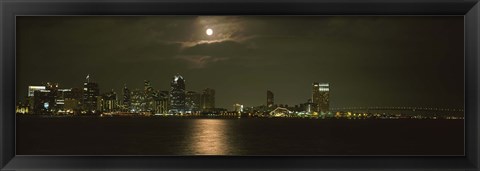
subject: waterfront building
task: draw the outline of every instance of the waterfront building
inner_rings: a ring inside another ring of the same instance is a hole
[[[65,104],[66,94],[67,96],[70,91],[71,93],[71,89],[58,89],[56,93],[55,99],[56,109],[57,109],[56,112],[59,113],[63,113],[63,114],[67,113],[67,111],[65,107]]]
[[[55,97],[52,93],[51,90],[36,90],[38,91],[34,91],[34,104],[33,109],[35,114],[49,114],[53,113],[54,109],[52,107],[55,102]]]
[[[130,112],[135,113],[139,113],[144,112],[146,111],[145,102],[145,95],[143,90],[137,89],[133,89],[135,90],[131,91],[131,97]]]
[[[157,91],[154,90],[150,83],[150,81],[146,80],[144,82],[144,89],[145,111],[148,112],[155,112],[157,107],[157,99],[156,101],[157,95],[158,97]]]
[[[100,94],[99,96],[96,96],[96,106],[95,110],[91,111],[94,113],[102,113],[103,105],[103,98]]]
[[[292,112],[286,108],[278,107],[276,108],[270,112],[269,111],[269,116],[272,117],[283,117],[292,116]]]
[[[117,111],[117,96],[116,91],[115,93],[113,89],[111,91],[102,95],[102,100],[101,111],[104,112],[113,112]]]
[[[57,97],[58,83],[54,83],[48,82],[41,86],[29,86],[27,99],[29,108],[29,112],[32,112],[36,114],[50,114],[54,113],[58,110],[56,101]]]
[[[185,81],[183,77],[178,74],[174,76],[172,81],[171,82],[170,101],[171,99],[170,108],[170,113],[175,113],[173,114],[180,113],[185,113],[186,98],[185,89]]]
[[[314,109],[313,111],[323,114],[325,114],[329,112],[329,91],[330,91],[329,87],[329,83],[320,83],[314,82],[312,86],[312,102],[314,105]]]
[[[83,92],[81,88],[73,88],[68,91],[64,92],[64,109],[67,113],[76,114],[81,112],[82,108],[82,106]]]
[[[307,113],[311,114],[315,112],[316,104],[311,102],[313,101],[310,99],[308,99],[306,103],[301,104],[302,111],[306,112]]]
[[[49,106],[50,110],[55,113],[59,110],[59,106],[57,106],[56,99],[57,99],[58,91],[59,84],[57,83],[56,83],[49,82],[45,83],[46,90],[50,90],[50,95],[48,95],[53,97],[50,97],[54,99],[54,103],[50,103]]]
[[[90,76],[88,75],[86,79],[86,82],[84,82],[83,91],[83,110],[87,113],[96,113],[96,111],[98,107],[97,100],[97,96],[101,95],[100,94],[100,92],[98,84],[90,81]]]
[[[26,100],[27,100],[28,112],[29,113],[33,113],[35,111],[34,108],[35,104],[34,103],[34,92],[37,91],[42,90],[46,90],[46,87],[44,86],[28,86],[28,92]]]
[[[125,111],[130,111],[131,107],[130,109],[131,101],[131,93],[126,84],[124,84],[123,93],[123,94],[122,111],[127,112]]]
[[[202,108],[202,111],[213,111],[211,110],[215,109],[215,90],[210,88],[205,88],[202,94],[202,100],[201,104]]]
[[[45,90],[46,88],[46,86],[28,86],[28,97],[33,97],[34,95],[34,91],[41,90]]]
[[[201,108],[201,100],[202,94],[192,91],[187,91],[186,94],[186,106],[188,111],[190,111],[190,113],[197,113]]]
[[[158,95],[156,99],[157,105],[155,114],[156,113],[164,114],[168,113],[170,104],[170,92],[168,91],[158,91]]]

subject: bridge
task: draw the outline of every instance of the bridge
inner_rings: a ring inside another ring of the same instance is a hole
[[[329,109],[332,111],[341,111],[356,110],[360,110],[364,111],[366,110],[370,111],[377,110],[387,110],[406,111],[435,111],[454,112],[462,112],[465,110],[463,109],[454,109],[444,108],[426,107],[334,107]]]

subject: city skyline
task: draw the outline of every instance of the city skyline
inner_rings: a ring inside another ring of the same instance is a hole
[[[100,91],[100,85],[97,81],[93,81],[92,77],[88,74],[83,83],[83,87],[68,87],[62,86],[57,82],[51,81],[47,81],[40,84],[33,84],[28,86],[28,96],[18,99],[17,102],[28,104],[36,101],[32,98],[37,93],[41,94],[42,92],[49,93],[52,91],[61,92],[61,94],[55,93],[52,100],[57,101],[51,103],[58,103],[58,99],[63,105],[65,96],[65,92],[69,93],[68,98],[75,98],[73,94],[77,93],[79,97],[79,102],[84,110],[91,111],[97,109],[97,98],[101,97],[104,101],[113,100],[109,102],[110,110],[113,110],[113,105],[118,106],[125,105],[129,106],[134,103],[145,103],[146,96],[151,96],[156,93],[163,96],[168,96],[170,101],[166,106],[166,111],[177,113],[179,109],[184,110],[196,104],[191,104],[193,100],[191,96],[202,95],[201,99],[202,103],[196,108],[207,109],[224,109],[228,110],[228,107],[215,107],[215,90],[210,88],[204,88],[202,91],[186,89],[186,83],[185,78],[178,73],[174,75],[170,85],[170,90],[165,90],[157,89],[150,84],[150,80],[144,80],[144,88],[129,88],[125,83],[121,92],[111,89],[108,91]],[[261,104],[254,106],[247,106],[252,107],[264,106],[270,109],[280,106],[288,106],[292,107],[306,103],[323,104],[311,110],[325,113],[329,111],[329,83],[323,83],[313,82],[312,85],[313,90],[311,95],[306,101],[293,104],[278,104],[274,102],[274,94],[271,90],[266,90],[267,94],[265,104]],[[244,102],[237,102],[233,105],[241,105],[243,109]],[[137,102],[133,99],[138,95],[141,100]],[[43,107],[44,103],[39,104],[41,109],[49,107]],[[327,92],[320,95],[323,97],[317,97],[320,92]],[[132,112],[139,112],[135,108]],[[113,111],[121,110],[118,108]],[[114,112],[112,111],[102,111],[105,112]],[[326,100],[326,104],[322,103]],[[75,92],[81,90],[82,92]]]
[[[100,91],[105,92],[114,89],[119,95],[125,84],[132,88],[142,88],[144,80],[149,80],[155,89],[170,90],[169,82],[172,75],[180,72],[186,79],[186,89],[199,91],[207,87],[215,89],[218,106],[229,109],[233,104],[240,103],[246,106],[265,105],[265,91],[269,90],[275,93],[275,104],[296,104],[304,102],[311,97],[311,83],[316,82],[329,82],[332,86],[330,106],[426,106],[452,108],[463,108],[463,17],[337,17],[333,16],[301,17],[233,16],[229,17],[199,16],[156,17],[19,17],[17,24],[17,98],[25,98],[27,86],[47,81],[57,82],[63,87],[80,87],[84,76],[90,74],[100,86]]]
[[[305,105],[310,103],[315,104],[319,104],[314,108],[306,110],[311,111],[325,112],[343,110],[363,110],[369,108],[373,110],[383,109],[404,110],[406,109],[415,111],[415,109],[422,110],[444,111],[463,112],[463,108],[446,108],[430,106],[341,106],[343,107],[337,106],[331,107],[329,103],[330,99],[330,87],[329,83],[323,83],[313,82],[311,87],[312,89],[310,98],[306,101],[295,104],[281,104],[275,103],[274,93],[270,90],[266,90],[266,99],[265,104],[261,104],[254,106],[244,106],[248,108],[254,108],[263,106],[271,110],[278,107],[286,107],[295,108],[299,105]],[[132,103],[132,98],[136,93],[139,96],[144,96],[154,92],[162,94],[162,96],[167,96],[171,97],[172,94],[170,94],[175,86],[174,82],[178,80],[184,81],[184,78],[178,73],[173,76],[173,80],[171,83],[171,90],[162,90],[152,87],[149,80],[144,80],[144,88],[129,88],[125,83],[122,92],[117,93],[114,89],[104,92],[98,91],[99,86],[97,82],[90,81],[90,74],[87,76],[83,85],[84,87],[90,87],[92,83],[96,92],[92,97],[98,96],[103,98],[114,95],[113,102],[116,105],[123,105]],[[189,93],[193,93],[201,95],[205,94],[214,99],[203,99],[211,102],[207,103],[202,103],[200,108],[207,109],[224,109],[228,111],[229,107],[215,107],[215,90],[210,88],[204,88],[204,90],[196,91],[185,89],[181,90],[184,97],[183,103],[184,107],[193,104],[189,104],[188,100]],[[28,86],[28,97],[18,99],[16,100],[22,103],[30,101],[26,98],[34,96],[34,92],[40,90],[45,90],[49,91],[49,87],[55,87],[59,91],[75,93],[75,90],[81,90],[81,87],[67,87],[59,86],[59,82],[45,82],[41,84],[33,85]],[[85,94],[91,88],[88,88],[78,95],[82,97],[83,101],[91,95]],[[234,103],[234,111],[237,110],[235,106],[240,105],[244,107],[243,103],[238,103]],[[170,104],[165,104],[166,110],[171,109]],[[115,111],[121,111],[118,107]],[[183,83],[183,88],[185,87],[185,83]]]

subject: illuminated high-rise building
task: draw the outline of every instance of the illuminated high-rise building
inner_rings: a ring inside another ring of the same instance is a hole
[[[170,113],[183,113],[185,112],[186,98],[185,85],[185,81],[183,77],[180,75],[178,74],[174,76],[172,82],[171,82],[170,101],[171,99],[170,108]]]
[[[111,91],[102,95],[101,104],[102,102],[101,108],[102,112],[112,112],[116,111],[117,107],[117,96],[116,91],[115,93],[113,89]]]
[[[150,112],[155,112],[157,103],[156,104],[156,99],[158,95],[156,91],[153,88],[150,83],[150,81],[146,80],[144,82],[144,93],[145,99],[144,97],[145,103],[145,111]]]
[[[315,106],[314,107],[314,111],[320,113],[324,114],[329,112],[329,91],[330,91],[329,87],[329,83],[320,83],[314,82],[312,86],[312,102]]]
[[[55,100],[53,101],[56,101],[58,93],[59,85],[58,83],[46,82],[48,83],[45,83],[46,90],[50,90],[50,92],[49,96]],[[55,112],[59,110],[59,107],[56,102],[50,104],[50,109]]]
[[[67,113],[66,110],[65,102],[66,98],[71,91],[73,89],[58,89],[56,94],[55,101],[57,112],[62,113]]]
[[[202,94],[202,100],[201,104],[203,112],[204,111],[210,111],[214,109],[215,107],[215,90],[210,88],[205,88]]]
[[[46,87],[44,86],[28,86],[28,92],[27,99],[28,109],[30,113],[34,113],[35,109],[34,110],[35,105],[35,101],[34,94],[35,91],[44,90],[46,90]]]
[[[160,90],[154,90],[152,94],[151,109],[149,111],[150,113],[155,114],[163,113],[163,111],[165,108],[166,102],[165,104],[164,98]]]
[[[84,82],[83,91],[83,109],[88,113],[94,113],[98,112],[96,111],[98,106],[97,101],[97,95],[98,97],[100,93],[98,84],[90,81],[90,76],[88,75],[86,79],[86,82]]]
[[[123,111],[130,111],[131,107],[130,109],[131,101],[131,93],[126,84],[125,83],[123,90],[123,100],[122,104],[123,108]]]
[[[96,96],[96,101],[97,99],[96,105],[97,103],[96,109],[92,112],[97,113],[102,113],[103,107],[103,96],[99,95],[100,96]]]
[[[53,95],[52,94],[51,90],[36,90],[38,91],[34,91],[34,94],[33,98],[34,104],[33,109],[35,114],[49,114],[53,113],[53,107],[55,103],[55,99]]]
[[[28,97],[30,97],[34,96],[34,91],[41,90],[45,90],[46,88],[46,86],[28,86]]]
[[[201,99],[202,95],[201,94],[194,91],[187,91],[186,94],[186,105],[187,109],[193,113],[200,110],[201,108]]]
[[[171,101],[170,100],[170,91],[158,91],[158,95],[157,102],[158,100],[157,111],[156,113],[164,113],[162,114],[168,113]]]
[[[48,82],[43,86],[29,86],[29,97],[33,91],[33,96],[30,97],[30,100],[33,100],[33,103],[29,102],[29,103],[33,104],[33,112],[36,114],[54,113],[58,110],[56,100],[57,99],[58,83],[54,83]]]
[[[268,90],[267,91],[267,107],[271,108],[272,106],[273,108],[274,102],[274,96],[273,92],[272,92]]]
[[[135,89],[131,91],[131,99],[130,108],[130,112],[137,113],[145,112],[146,111],[145,102],[145,95],[143,90],[139,89]]]
[[[64,109],[69,113],[71,113],[76,114],[81,112],[82,108],[83,90],[80,88],[73,88],[69,90],[71,91],[66,91],[64,95]]]

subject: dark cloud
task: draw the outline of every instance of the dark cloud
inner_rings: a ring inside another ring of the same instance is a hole
[[[217,57],[207,56],[179,56],[178,58],[186,61],[188,64],[190,68],[195,69],[205,68],[206,66],[206,65],[217,62],[227,60],[228,58]]]
[[[223,42],[206,43],[198,44],[194,46],[185,48],[180,52],[181,54],[192,55],[202,55],[221,56],[225,56],[223,57],[229,56],[242,55],[246,55],[248,49],[244,44],[232,41],[221,41]]]

